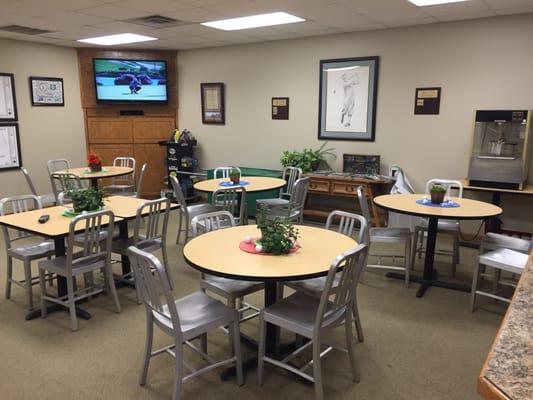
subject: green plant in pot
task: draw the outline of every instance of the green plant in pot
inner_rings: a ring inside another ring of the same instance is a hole
[[[240,174],[239,170],[236,168],[232,168],[230,171],[229,176],[230,180],[235,184],[239,184],[241,175]]]
[[[261,230],[261,238],[256,242],[262,247],[262,251],[266,253],[277,254],[288,254],[294,246],[299,234],[299,233],[291,221],[282,221],[278,219],[270,220],[267,219],[268,210],[268,206],[262,204],[258,206],[257,218],[256,219],[258,228]]]
[[[328,142],[324,142],[318,149],[314,150],[307,148],[300,152],[295,150],[290,151],[288,150],[283,151],[280,161],[281,165],[284,167],[292,166],[301,168],[304,173],[310,172],[322,168],[329,169],[329,165],[327,161],[328,158],[337,158],[332,148],[325,148]]]
[[[100,189],[91,187],[86,189],[68,189],[65,193],[67,197],[71,199],[73,205],[73,209],[75,213],[87,212],[100,210],[104,205],[103,198],[105,193]]]
[[[437,204],[441,204],[444,200],[445,194],[446,196],[447,189],[444,185],[438,184],[433,184],[433,185],[430,190],[431,200],[432,203]]]

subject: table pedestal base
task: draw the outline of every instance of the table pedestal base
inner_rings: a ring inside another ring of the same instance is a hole
[[[60,311],[70,312],[68,308],[58,304],[53,304],[48,306],[47,307],[47,312],[48,314]],[[78,317],[82,319],[87,320],[91,319],[91,314],[83,309],[76,307],[76,313]],[[38,318],[42,316],[40,308],[27,313],[25,319],[28,320],[32,320]]]
[[[435,270],[432,280],[427,280],[420,276],[410,275],[410,281],[421,284],[417,292],[416,297],[420,298],[424,295],[427,289],[431,286],[439,287],[449,289],[461,291],[470,293],[471,289],[469,286],[457,283],[438,280],[438,274]],[[401,273],[390,272],[386,274],[387,278],[399,279],[405,281],[405,275]]]

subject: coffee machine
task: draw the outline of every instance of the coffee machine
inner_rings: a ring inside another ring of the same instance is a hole
[[[517,190],[522,190],[527,181],[532,125],[531,127],[532,110],[478,110],[475,114],[475,120],[473,132],[472,150],[470,158],[468,176],[469,184],[473,186],[490,187]]]

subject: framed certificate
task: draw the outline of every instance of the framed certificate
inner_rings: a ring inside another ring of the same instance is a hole
[[[30,77],[31,97],[32,106],[64,106],[64,99],[63,78],[34,77]]]
[[[8,123],[0,125],[0,171],[20,168],[22,164],[18,126],[16,123]]]
[[[16,100],[14,80],[14,75],[9,73],[0,73],[0,122],[12,122],[17,121],[17,115]]]
[[[224,84],[219,82],[215,83],[201,83],[201,92],[202,122],[205,124],[225,124],[224,94]]]

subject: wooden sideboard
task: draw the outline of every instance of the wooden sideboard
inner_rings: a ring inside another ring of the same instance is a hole
[[[360,211],[359,204],[357,198],[357,186],[363,186],[367,195],[368,204],[372,215],[373,225],[378,226],[383,226],[385,219],[373,202],[373,197],[387,193],[392,185],[391,181],[367,179],[336,175],[326,175],[309,173],[310,183],[308,191],[308,195],[304,211],[306,217],[318,219],[325,219],[331,211],[335,210],[354,211]]]

